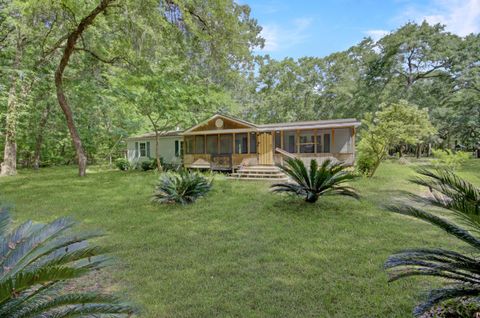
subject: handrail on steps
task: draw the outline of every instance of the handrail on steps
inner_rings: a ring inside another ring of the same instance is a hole
[[[282,149],[277,147],[276,149],[275,147],[275,151],[286,157],[293,159],[297,158],[296,157],[295,155]]]

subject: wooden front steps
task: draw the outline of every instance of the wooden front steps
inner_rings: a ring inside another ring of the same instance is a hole
[[[246,180],[266,180],[278,182],[283,182],[288,181],[288,177],[276,166],[244,166],[239,169],[228,177],[229,179]]]

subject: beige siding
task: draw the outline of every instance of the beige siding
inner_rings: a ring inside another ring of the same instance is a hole
[[[161,137],[159,141],[159,150],[160,156],[164,159],[166,163],[181,163],[181,158],[177,157],[175,153],[175,141],[183,141],[183,138],[178,136],[167,137]],[[144,138],[146,139],[127,140],[127,150],[128,160],[131,162],[140,161],[148,159],[146,156],[142,157],[135,154],[135,142],[142,143],[150,142],[150,157],[155,158],[156,149],[156,145],[155,138]]]

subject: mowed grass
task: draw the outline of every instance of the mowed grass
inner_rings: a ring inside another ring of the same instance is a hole
[[[11,204],[16,223],[28,219],[47,221],[66,215],[74,217],[86,229],[103,229],[107,235],[98,244],[112,248],[117,263],[101,275],[115,286],[114,290],[141,307],[141,317],[409,317],[414,304],[422,297],[421,292],[431,286],[437,286],[442,282],[415,278],[389,283],[382,267],[388,255],[404,248],[429,246],[462,249],[466,247],[435,228],[417,220],[385,212],[381,207],[405,191],[419,191],[417,187],[408,183],[407,178],[413,175],[414,166],[388,162],[383,164],[375,178],[358,180],[353,183],[362,195],[362,201],[339,197],[327,197],[312,205],[298,199],[269,193],[269,183],[232,181],[217,177],[212,193],[191,206],[155,205],[149,202],[158,176],[154,173],[109,171],[92,168],[87,178],[78,178],[74,167],[47,168],[40,171],[21,170],[18,176],[0,179],[0,197],[3,203]],[[458,173],[480,185],[480,160],[472,160]]]

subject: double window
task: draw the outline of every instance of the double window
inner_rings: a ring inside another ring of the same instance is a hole
[[[330,153],[331,136],[331,132],[330,130],[322,131],[319,130],[317,133],[317,153]]]
[[[300,153],[315,153],[315,131],[311,130],[307,131],[300,131],[299,136],[299,147]]]
[[[146,142],[135,142],[135,157],[146,157],[150,158],[150,142],[148,141]]]

